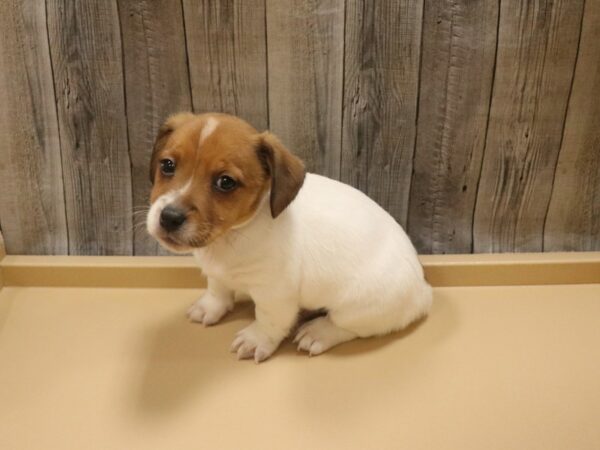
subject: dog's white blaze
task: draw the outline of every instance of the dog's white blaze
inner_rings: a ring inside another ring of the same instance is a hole
[[[206,122],[201,132],[199,140],[199,144],[203,144],[201,143],[208,138],[215,130],[218,125],[218,121],[217,119],[213,117],[209,117]]]
[[[149,234],[156,237],[160,228],[160,216],[164,208],[171,203],[177,200],[181,196],[183,195],[191,188],[193,179],[191,176],[186,184],[181,188],[167,192],[161,196],[152,204],[147,216],[146,224]]]
[[[147,216],[147,222],[146,220],[147,229],[150,235],[156,237],[160,229],[160,216],[163,208],[173,201],[176,195],[177,191],[171,191],[161,196],[152,204]]]

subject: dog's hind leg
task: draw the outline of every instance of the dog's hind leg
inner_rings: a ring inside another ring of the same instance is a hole
[[[356,338],[358,335],[350,331],[341,328],[335,325],[328,316],[322,316],[305,323],[299,329],[294,340],[298,345],[298,350],[302,350],[306,351],[311,355],[317,355],[339,344]]]

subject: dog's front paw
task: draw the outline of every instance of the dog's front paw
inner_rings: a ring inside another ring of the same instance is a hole
[[[237,353],[238,359],[254,359],[256,363],[262,362],[271,356],[280,344],[266,334],[255,321],[247,327],[237,333],[231,347],[231,351]]]
[[[191,321],[201,323],[206,326],[215,324],[221,320],[233,307],[233,301],[217,298],[207,290],[201,298],[191,305],[187,312],[187,316]]]

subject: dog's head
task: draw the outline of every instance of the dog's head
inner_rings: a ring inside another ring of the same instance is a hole
[[[269,196],[271,214],[274,219],[292,202],[303,183],[305,171],[302,161],[285,148],[274,135],[268,132],[260,133],[243,120],[224,114],[201,114],[182,113],[170,117],[160,129],[156,139],[151,160],[150,176],[153,186],[151,193],[151,206],[147,218],[147,227],[150,234],[171,251],[186,252],[209,244],[232,229],[241,227],[253,218],[265,198]]]

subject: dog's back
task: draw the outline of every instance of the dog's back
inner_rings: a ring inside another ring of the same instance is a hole
[[[371,305],[378,318],[368,319],[378,321],[377,327],[384,333],[404,327],[410,322],[427,313],[431,304],[431,289],[424,279],[423,272],[415,250],[403,229],[387,212],[361,192],[347,185],[328,178],[309,173],[300,192],[285,214],[291,215],[295,245],[294,253],[301,263],[301,301],[303,307],[313,309],[325,307],[330,311],[341,310],[350,303],[361,304],[360,311],[353,309],[360,318],[366,321],[368,314],[365,310]],[[381,328],[381,321],[389,322]]]

